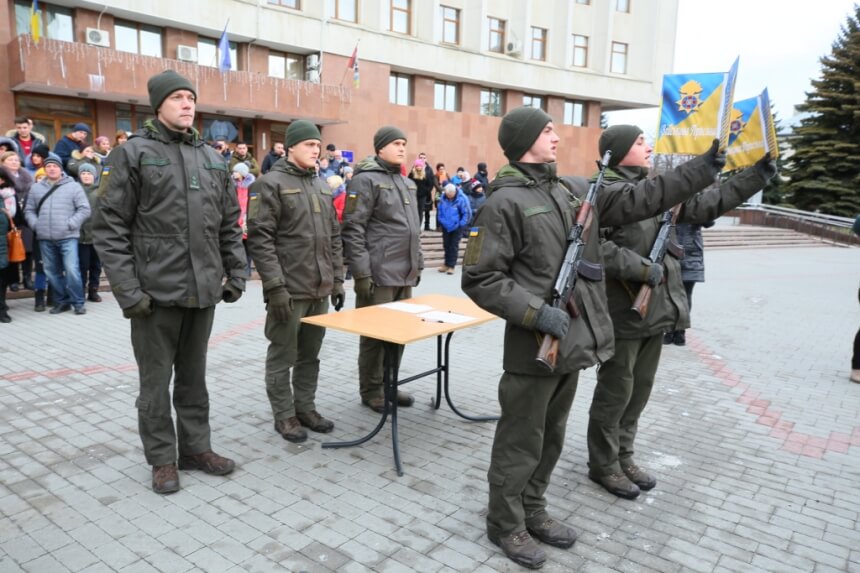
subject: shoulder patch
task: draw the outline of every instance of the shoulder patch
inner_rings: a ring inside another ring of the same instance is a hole
[[[470,227],[468,240],[463,262],[464,266],[469,266],[477,264],[480,260],[482,251],[484,236],[480,226]]]
[[[551,212],[555,209],[550,205],[539,205],[537,206],[530,207],[524,210],[524,216],[528,217],[539,214]]]

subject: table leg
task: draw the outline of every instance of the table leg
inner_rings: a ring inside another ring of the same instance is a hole
[[[400,457],[398,437],[398,420],[397,416],[398,406],[397,398],[399,345],[385,341],[384,346],[384,372],[383,381],[386,405],[385,410],[391,414],[391,423],[392,445],[396,471],[398,476],[402,476],[403,474]]]
[[[495,421],[500,418],[497,416],[473,416],[465,414],[458,410],[451,400],[449,389],[450,359],[449,347],[453,332],[449,332],[446,337],[444,347],[444,363],[442,356],[441,336],[438,337],[437,354],[437,363],[442,369],[436,376],[442,375],[443,381],[445,398],[452,411],[459,416],[465,419],[473,421]],[[439,408],[438,398],[436,408]],[[437,382],[437,395],[438,393],[438,380]]]

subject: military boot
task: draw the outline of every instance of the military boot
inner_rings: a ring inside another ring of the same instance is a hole
[[[538,546],[527,530],[523,530],[506,536],[499,536],[488,532],[488,537],[491,542],[500,547],[506,556],[516,563],[527,568],[536,569],[542,567],[546,559],[546,555],[542,548]]]
[[[152,488],[155,493],[162,494],[168,494],[176,492],[180,489],[179,480],[176,465],[171,463],[171,464],[152,466]]]
[[[674,344],[677,346],[686,346],[686,341],[685,330],[681,330],[679,331],[675,331],[674,336]]]
[[[34,301],[34,311],[39,312],[43,312],[46,310],[45,295],[45,290],[35,290]]]
[[[599,476],[589,472],[588,477],[593,481],[601,485],[610,493],[619,497],[630,499],[636,498],[640,493],[640,488],[634,483],[622,472]]]
[[[90,287],[88,290],[87,300],[93,302],[100,302],[103,300],[100,296],[98,291],[98,287]]]
[[[631,481],[638,486],[640,490],[646,491],[652,489],[656,486],[656,478],[645,470],[635,464],[621,465],[624,473],[629,479]]]
[[[232,472],[235,468],[235,462],[228,458],[219,455],[211,450],[206,451],[198,454],[180,456],[178,463],[179,469],[186,470],[199,470],[211,475],[226,475]]]
[[[673,344],[674,340],[675,332],[672,331],[664,333],[663,342],[664,345],[668,345]]]
[[[574,544],[577,538],[576,532],[572,529],[550,517],[546,512],[543,512],[525,520],[527,530],[534,538],[546,544],[561,548],[569,548]]]
[[[276,420],[274,426],[275,430],[286,440],[295,443],[304,442],[307,438],[307,433],[302,427],[297,417],[294,416],[289,418],[281,420]]]
[[[302,426],[306,427],[315,432],[322,433],[327,433],[332,431],[334,427],[334,423],[331,421],[322,417],[315,409],[308,412],[297,412],[296,417]]]

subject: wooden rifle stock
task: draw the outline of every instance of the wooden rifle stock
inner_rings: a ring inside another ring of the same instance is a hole
[[[559,345],[559,340],[548,334],[543,334],[536,361],[547,368],[551,371],[554,370],[557,362]]]
[[[653,289],[647,284],[642,284],[634,301],[632,309],[639,314],[640,318],[644,319],[648,311],[648,307]]]

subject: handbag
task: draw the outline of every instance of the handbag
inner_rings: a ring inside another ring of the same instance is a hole
[[[18,263],[23,262],[26,258],[26,252],[21,232],[16,226],[9,213],[10,212],[4,210],[9,220],[11,228],[7,234],[7,247],[8,261],[11,263]]]

